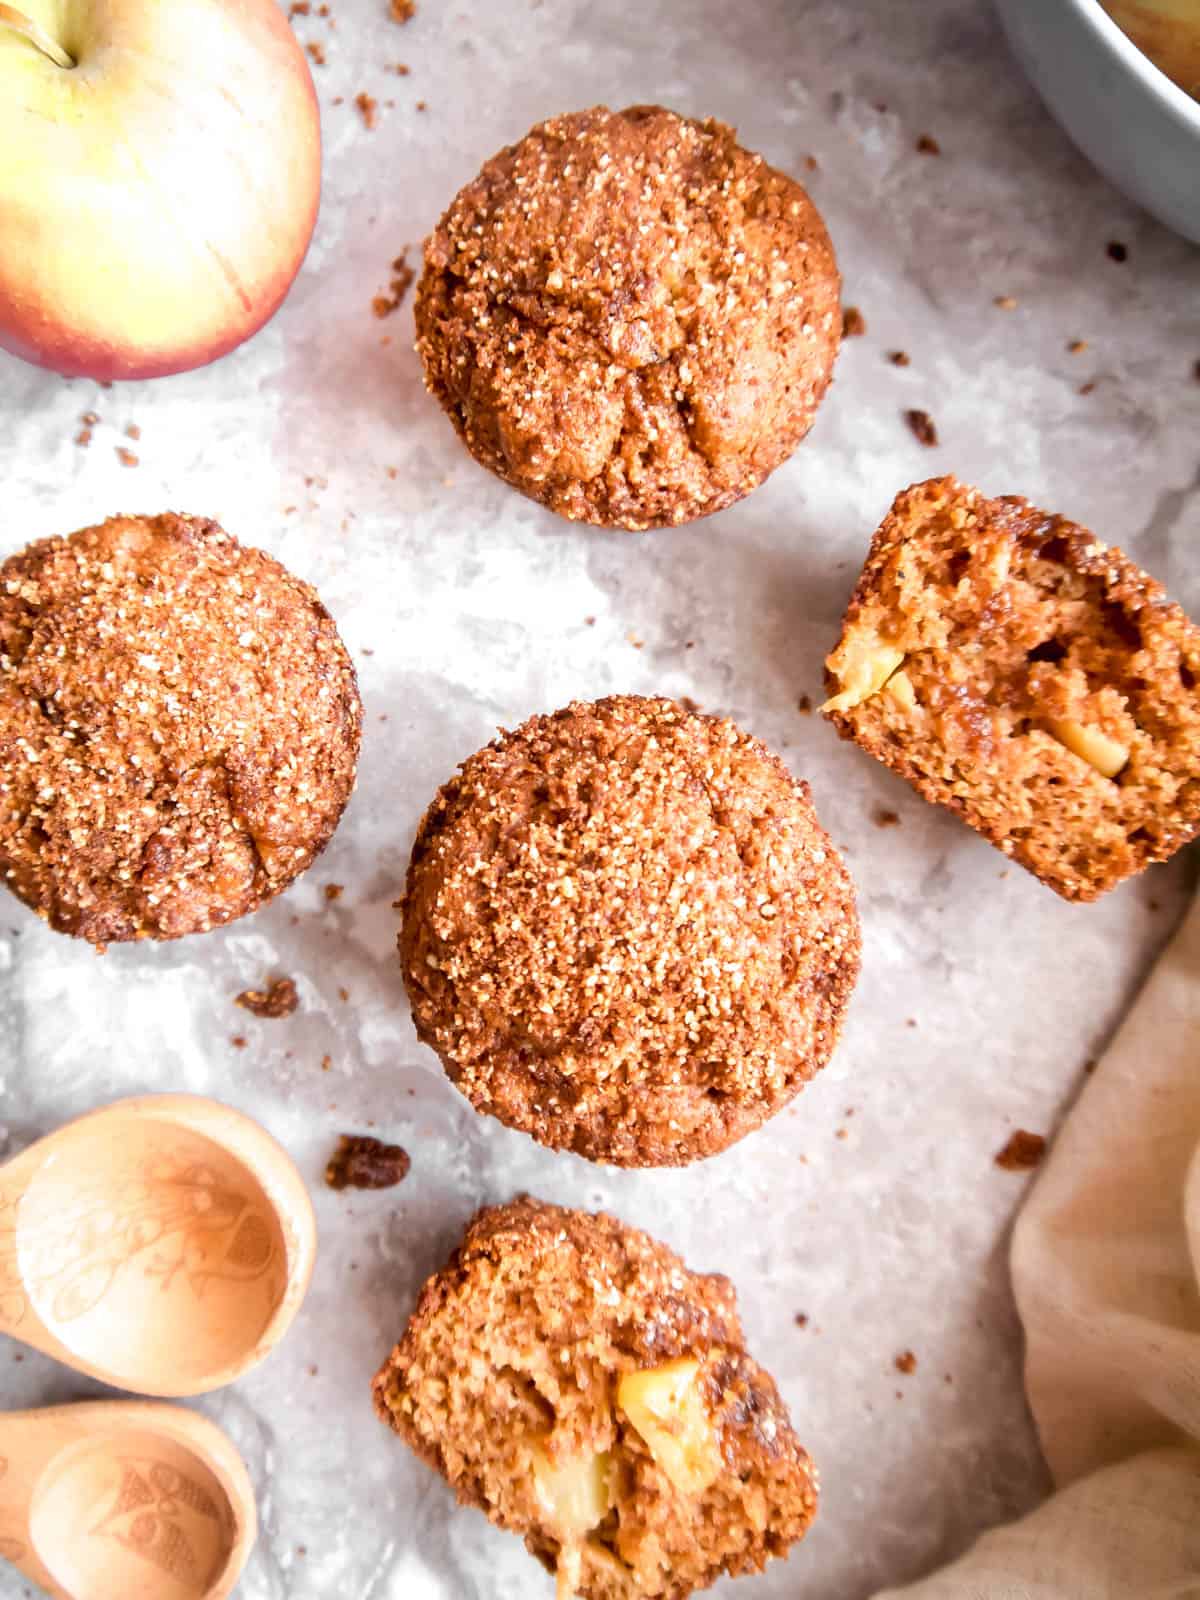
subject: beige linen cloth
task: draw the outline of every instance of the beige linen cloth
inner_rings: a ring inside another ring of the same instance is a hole
[[[927,1580],[889,1595],[907,1600],[1200,1600],[1200,899],[1149,979],[1065,1124],[1018,1220],[1011,1254],[1014,1287],[1027,1338],[1027,1393],[1058,1492],[1024,1520],[988,1533],[963,1559]]]

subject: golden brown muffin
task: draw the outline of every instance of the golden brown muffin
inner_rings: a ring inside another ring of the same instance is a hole
[[[478,1212],[449,1264],[428,1281],[401,1341],[373,1380],[376,1409],[420,1457],[448,1480],[462,1503],[479,1507],[497,1525],[523,1534],[528,1550],[558,1576],[559,1600],[680,1600],[722,1576],[757,1571],[804,1535],[817,1509],[817,1474],[794,1434],[776,1386],[746,1352],[733,1286],[723,1277],[695,1275],[663,1244],[607,1215],[591,1215],[526,1198]]]
[[[353,788],[362,717],[354,670],[333,622],[313,591],[263,552],[243,548],[213,521],[167,514],[153,517],[119,516],[70,536],[36,543],[0,565],[0,873],[9,888],[55,928],[102,945],[137,938],[171,939],[231,921],[257,908],[291,883],[328,842]]]
[[[749,492],[788,457],[807,433],[829,382],[841,334],[838,272],[824,223],[802,186],[737,145],[733,130],[714,120],[695,122],[656,106],[614,112],[602,107],[549,120],[494,157],[456,198],[427,244],[416,306],[417,340],[428,383],[474,457],[518,489],[570,519],[629,529],[682,523],[721,509]]]
[[[1014,497],[991,499],[949,477],[917,485],[900,494],[877,532],[826,671],[833,696],[823,709],[840,732],[910,781],[925,798],[948,807],[1066,899],[1090,901],[1151,862],[1165,860],[1200,829],[1200,632],[1155,581],[1085,528]]]
[[[859,967],[860,936],[850,877],[813,811],[809,790],[760,744],[729,721],[689,713],[670,700],[621,695],[534,718],[470,758],[442,790],[422,820],[409,868],[399,951],[417,1030],[473,1105],[549,1145],[624,1166],[680,1165],[721,1150],[780,1110],[831,1055]]]

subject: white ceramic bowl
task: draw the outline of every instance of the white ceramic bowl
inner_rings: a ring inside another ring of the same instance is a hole
[[[1051,112],[1082,151],[1117,186],[1168,226],[1200,244],[1200,103],[1177,86],[1141,52],[1095,0],[996,0],[997,10],[1014,51]]]

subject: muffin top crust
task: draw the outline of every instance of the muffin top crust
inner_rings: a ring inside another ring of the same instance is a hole
[[[32,545],[0,564],[0,873],[8,887],[55,928],[100,944],[140,938],[168,939],[213,927],[250,912],[288,885],[326,844],[353,789],[362,712],[353,667],[332,620],[312,589],[263,552],[244,548],[211,520],[166,514],[113,517],[101,525]]]
[[[602,107],[549,120],[494,157],[455,199],[430,239],[416,306],[418,342],[428,382],[474,456],[517,488],[569,518],[630,529],[682,523],[720,509],[747,493],[780,464],[807,433],[828,383],[841,334],[838,271],[824,222],[801,185],[738,145],[732,129],[714,120],[694,121],[657,106],[614,112]]]
[[[859,930],[849,875],[814,813],[807,787],[734,723],[687,712],[670,700],[623,695],[534,718],[467,760],[422,820],[410,865],[399,949],[418,1031],[474,1105],[545,1143],[625,1166],[683,1164],[726,1147],[780,1109],[828,1059],[858,970]]]

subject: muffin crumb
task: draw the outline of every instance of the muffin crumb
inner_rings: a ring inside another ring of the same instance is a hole
[[[896,1356],[894,1360],[895,1369],[903,1375],[911,1375],[916,1372],[918,1364],[917,1358],[914,1352],[910,1350],[905,1350]]]
[[[361,115],[364,125],[368,130],[372,130],[376,127],[378,118],[378,103],[373,97],[364,91],[360,91],[355,97],[354,102]]]
[[[859,308],[855,306],[849,306],[844,309],[842,331],[844,337],[856,337],[865,335],[867,331],[867,325],[866,320]]]
[[[938,157],[941,153],[941,147],[937,140],[929,134],[921,134],[917,140],[915,147],[918,153]]]
[[[410,1156],[402,1147],[386,1143],[372,1136],[343,1134],[339,1138],[338,1145],[325,1170],[325,1182],[331,1189],[342,1190],[349,1187],[360,1189],[382,1189],[396,1186],[407,1176],[411,1166]]]
[[[292,1015],[298,1009],[299,997],[296,981],[289,977],[281,977],[272,981],[265,990],[249,990],[238,993],[234,1003],[259,1018],[278,1019]]]
[[[1046,1139],[1042,1136],[1018,1128],[994,1157],[994,1164],[1005,1171],[1026,1171],[1035,1169],[1043,1159],[1046,1147]]]
[[[920,409],[907,409],[904,414],[906,422],[919,443],[928,448],[936,447],[939,443],[939,437],[934,421],[928,412]]]
[[[415,272],[407,263],[407,247],[391,263],[391,279],[387,293],[375,297],[372,303],[375,316],[382,319],[389,316],[401,307],[415,278]]]

